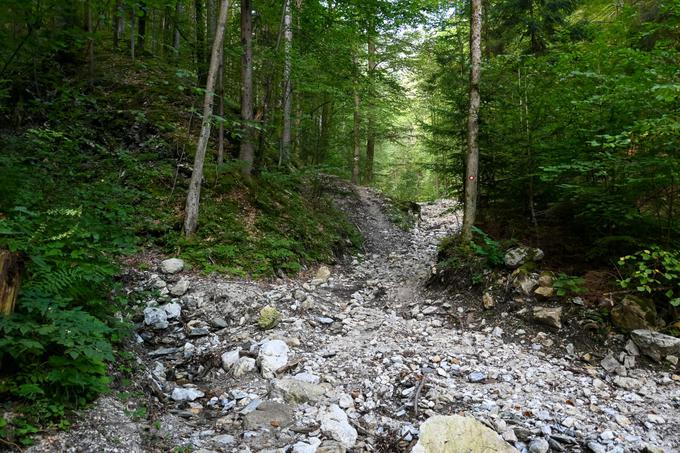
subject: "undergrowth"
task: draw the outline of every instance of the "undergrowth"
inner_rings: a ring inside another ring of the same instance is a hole
[[[187,75],[178,71],[173,81],[162,64],[133,66],[115,62],[126,74],[124,78],[113,72],[91,81],[52,75],[45,78],[41,98],[21,103],[14,110],[21,123],[0,133],[0,248],[17,253],[23,261],[23,280],[14,315],[0,318],[0,407],[6,415],[0,419],[0,441],[21,445],[30,444],[32,434],[49,426],[66,428],[69,411],[87,404],[110,387],[110,370],[116,358],[116,346],[128,332],[129,303],[118,295],[118,258],[150,247],[182,256],[201,271],[260,277],[296,273],[315,262],[328,261],[361,245],[359,233],[331,205],[320,182],[311,175],[264,170],[248,184],[241,182],[237,165],[206,165],[198,232],[190,241],[181,235],[184,200],[190,172],[185,171],[194,140],[186,132],[193,96]]]

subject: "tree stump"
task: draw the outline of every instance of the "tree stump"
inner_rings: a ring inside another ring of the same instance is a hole
[[[6,316],[13,313],[21,282],[21,274],[22,262],[19,254],[10,252],[5,250],[0,250],[0,315]]]

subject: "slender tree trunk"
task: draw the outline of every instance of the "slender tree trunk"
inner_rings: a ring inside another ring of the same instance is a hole
[[[137,44],[138,50],[142,55],[145,49],[146,33],[146,27],[148,15],[148,9],[145,1],[140,1],[139,3],[141,14],[138,19],[138,25]]]
[[[182,11],[181,6],[181,0],[177,0],[175,6],[174,28],[173,43],[173,48],[177,57],[180,47],[180,31],[179,24],[181,16]]]
[[[204,100],[202,125],[197,146],[192,175],[186,202],[185,212],[184,233],[188,237],[196,232],[200,198],[201,184],[203,177],[203,169],[206,152],[210,136],[213,110],[214,92],[218,71],[220,58],[229,6],[229,0],[223,0],[220,10],[218,23],[212,50]]]
[[[120,36],[122,35],[121,30],[123,24],[122,17],[122,0],[116,0],[113,13],[113,49],[116,50],[119,48],[119,44]]]
[[[135,60],[135,54],[136,32],[136,13],[134,5],[131,8],[130,36],[130,50],[131,58],[134,63]]]
[[[220,50],[220,59],[218,81],[218,92],[219,100],[218,105],[220,118],[224,119],[224,57],[223,46]],[[217,164],[221,166],[224,162],[224,123],[221,119],[219,123],[218,134],[218,143]]]
[[[86,29],[88,36],[87,52],[88,54],[88,68],[90,77],[94,76],[95,65],[94,48],[94,36],[93,22],[92,5],[90,0],[88,0],[85,5],[85,9]]]
[[[19,292],[21,280],[21,261],[19,255],[5,250],[0,250],[0,315],[9,315],[13,313],[17,297]]]
[[[292,23],[291,0],[285,0],[284,27],[284,49],[285,57],[283,79],[284,86],[283,95],[283,127],[281,145],[280,163],[286,163],[290,160],[291,140],[291,131],[292,121],[291,117],[292,109],[292,82],[291,78],[292,68],[292,42],[293,36]]]
[[[194,0],[195,16],[196,40],[195,52],[196,58],[196,65],[199,85],[204,85],[206,82],[205,48],[205,21],[203,0]]]
[[[480,96],[479,88],[481,71],[481,43],[482,9],[481,0],[471,0],[470,56],[471,60],[469,96],[470,96],[468,122],[468,144],[465,187],[465,204],[463,224],[461,233],[463,241],[469,241],[472,236],[472,228],[475,222],[477,207],[478,185],[479,149],[478,143]]]
[[[253,79],[252,56],[252,0],[241,0],[241,38],[242,50],[241,73],[241,118],[243,125],[239,157],[243,164],[241,172],[243,176],[247,179],[251,176],[254,157],[253,129],[251,124],[253,120]]]
[[[373,177],[374,169],[373,169],[375,149],[375,113],[374,104],[375,100],[374,85],[374,73],[376,65],[375,60],[375,53],[376,49],[374,40],[372,35],[369,35],[368,46],[368,72],[370,91],[370,97],[367,104],[368,115],[367,122],[366,160],[365,161],[364,183],[369,184],[373,182]]]
[[[356,81],[355,83],[353,97],[354,95],[353,133],[354,143],[352,161],[352,174],[351,179],[352,183],[357,184],[359,183],[360,169],[360,153],[361,147],[360,120],[360,98]]]

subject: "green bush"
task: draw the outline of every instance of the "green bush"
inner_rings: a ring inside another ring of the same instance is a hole
[[[680,252],[665,250],[657,246],[653,246],[648,249],[643,250],[631,255],[624,256],[619,259],[619,264],[622,276],[619,280],[620,286],[625,289],[632,289],[637,292],[649,295],[656,295],[664,299],[674,307],[680,306]]]
[[[0,318],[0,398],[18,402],[18,416],[0,430],[0,436],[12,438],[26,444],[33,427],[62,418],[66,409],[81,407],[107,389],[109,383],[107,362],[113,360],[112,341],[118,340],[123,332],[121,324],[113,321],[114,303],[111,283],[117,271],[111,263],[111,254],[121,251],[111,243],[111,237],[102,237],[97,231],[102,213],[84,217],[81,209],[54,209],[44,212],[34,212],[22,207],[13,209],[8,218],[0,219],[0,247],[20,254],[25,262],[24,282],[14,314]]]

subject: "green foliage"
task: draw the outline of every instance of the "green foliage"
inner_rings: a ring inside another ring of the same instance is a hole
[[[489,236],[479,228],[473,226],[473,239],[470,244],[472,249],[476,255],[485,259],[487,266],[491,268],[500,266],[504,264],[504,254],[503,249],[500,244]]]
[[[558,244],[545,252],[554,257],[578,246],[580,259],[603,264],[639,248],[639,242],[658,243],[668,248],[676,247],[680,234],[677,183],[680,173],[680,127],[677,61],[680,57],[677,24],[680,16],[677,1],[656,5],[653,10],[628,6],[614,12],[601,2],[547,2],[527,8],[504,0],[499,0],[487,9],[489,29],[484,38],[485,51],[480,118],[480,221],[495,223],[505,238],[540,231],[547,236],[572,234],[575,244]],[[467,50],[467,26],[461,17],[454,17],[450,26],[426,43],[418,68],[422,77],[419,87],[426,99],[429,114],[424,129],[428,135],[428,146],[436,158],[436,171],[451,187],[458,188],[464,173],[468,67]]]
[[[491,270],[503,264],[503,249],[500,244],[491,238],[479,228],[473,228],[473,241],[462,243],[459,235],[450,236],[443,239],[438,246],[438,262],[437,266],[440,270],[440,274],[447,284],[453,285],[462,289],[482,284]]]
[[[102,392],[107,391],[109,382],[107,363],[113,360],[112,344],[124,331],[111,319],[116,305],[112,304],[111,283],[116,270],[106,252],[113,253],[115,248],[107,248],[106,242],[88,222],[93,220],[84,216],[81,209],[52,209],[42,212],[35,212],[19,206],[10,212],[10,217],[0,220],[0,247],[25,256],[25,279],[15,313],[11,316],[0,318],[0,395],[22,402],[21,416],[11,421],[10,434],[21,442],[29,442],[28,435],[34,432],[40,424],[63,418],[65,408],[81,407]]]
[[[559,273],[553,282],[553,286],[556,292],[556,295],[561,297],[568,296],[573,296],[583,294],[586,292],[585,281],[582,277],[568,275],[564,273]]]
[[[680,306],[680,253],[676,251],[668,251],[657,246],[653,246],[648,249],[643,250],[631,255],[621,257],[618,263],[621,269],[622,277],[619,281],[620,286],[625,289],[633,289],[637,292],[647,295],[654,295],[665,300],[674,307]]]
[[[328,262],[343,254],[356,249],[361,245],[361,238],[356,228],[349,224],[344,216],[333,208],[332,203],[326,194],[309,189],[318,186],[313,175],[272,172],[264,172],[248,186],[232,183],[238,176],[226,173],[220,174],[218,178],[231,184],[220,188],[227,195],[205,191],[202,199],[201,216],[198,232],[190,239],[184,239],[177,230],[158,240],[161,245],[173,249],[178,246],[183,258],[207,272],[222,272],[240,276],[269,277],[278,273],[295,274],[305,266],[315,262]]]

